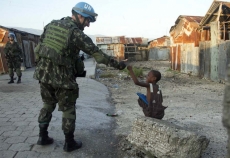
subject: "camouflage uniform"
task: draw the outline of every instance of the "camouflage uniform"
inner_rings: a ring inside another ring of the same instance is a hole
[[[93,56],[98,63],[102,63],[108,65],[110,61],[110,57],[103,53],[92,41],[88,36],[84,34],[82,30],[78,28],[78,23],[70,17],[67,17],[60,20],[53,21],[45,27],[43,34],[41,36],[41,41],[35,50],[36,56],[36,60],[37,64],[33,77],[40,82],[41,95],[44,105],[40,112],[38,120],[39,124],[49,124],[52,117],[52,113],[56,106],[57,102],[59,106],[59,110],[63,112],[62,118],[62,128],[65,133],[74,132],[75,128],[75,122],[76,116],[75,105],[79,90],[78,85],[76,82],[76,74],[82,70],[78,70],[79,61],[79,54],[80,50],[81,50],[90,55]],[[65,33],[65,26],[69,31]],[[66,37],[62,37],[64,33]],[[68,36],[68,32],[71,34]]]
[[[6,57],[7,61],[8,68],[9,72],[9,76],[12,78],[14,75],[14,70],[15,70],[18,77],[21,77],[22,73],[21,72],[21,57],[22,53],[21,49],[18,44],[17,42],[13,42],[12,44],[9,42],[8,41],[4,49],[4,53]]]

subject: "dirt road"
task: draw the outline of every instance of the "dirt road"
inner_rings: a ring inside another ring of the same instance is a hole
[[[138,80],[145,80],[145,75],[152,69],[159,70],[162,74],[162,79],[158,82],[162,88],[163,98],[164,100],[163,105],[168,107],[164,118],[163,119],[184,127],[189,130],[196,132],[201,135],[203,135],[210,139],[210,142],[205,152],[203,153],[202,158],[222,158],[226,157],[227,149],[226,150],[227,142],[227,133],[222,124],[222,108],[224,88],[226,86],[222,83],[214,82],[187,74],[183,74],[170,70],[170,63],[167,61],[144,61],[142,62],[135,62],[129,63],[134,66],[143,68],[144,73],[144,77]],[[116,130],[117,135],[125,137],[131,132],[132,123],[138,115],[143,115],[142,111],[137,102],[138,96],[137,98],[136,92],[146,93],[146,89],[136,86],[130,78],[125,72],[106,68],[101,68],[101,75],[106,74],[113,74],[111,78],[101,78],[96,79],[107,86],[111,94],[113,104],[116,108],[118,115],[115,119],[116,119],[118,126]]]

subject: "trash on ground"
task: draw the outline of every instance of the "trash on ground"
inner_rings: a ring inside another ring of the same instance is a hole
[[[114,117],[118,116],[118,114],[106,114],[107,116]]]

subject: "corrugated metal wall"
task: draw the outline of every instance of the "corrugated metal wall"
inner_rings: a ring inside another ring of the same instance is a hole
[[[125,48],[124,44],[101,44],[97,46],[105,53],[110,56],[112,56],[116,58],[116,59],[120,61],[120,60],[124,60],[124,56]]]
[[[226,70],[229,63],[230,65],[230,41],[220,41],[219,46],[215,46],[215,48],[212,48],[211,43],[211,41],[207,41],[205,42],[200,42],[199,55],[199,61],[200,65],[199,72],[200,77],[210,79],[216,81],[221,80],[226,81],[227,79]],[[216,54],[212,56],[213,52],[213,49],[218,52],[214,52]],[[211,72],[214,73],[213,76],[211,76]],[[215,78],[212,77],[214,76],[215,74]],[[215,66],[210,66],[213,65]]]
[[[114,47],[114,56],[117,57],[118,61],[124,60],[124,55],[125,57],[124,53],[125,47],[123,44],[115,44]]]
[[[0,74],[8,71],[7,63],[6,62],[3,51],[3,48],[0,47]]]
[[[205,78],[210,79],[211,67],[211,52],[210,48],[211,42],[209,41],[205,41],[207,42],[200,42],[199,45],[200,45],[199,50],[199,67],[200,65],[199,71],[199,75],[201,78]]]
[[[149,58],[147,59],[152,60],[170,60],[170,48],[163,48],[156,47],[149,49]]]
[[[194,46],[194,43],[190,43],[192,44],[183,44],[181,47],[181,72],[186,73],[192,73],[194,75],[198,75],[199,73],[199,48]]]
[[[210,30],[202,30],[201,35],[201,41],[210,41],[211,39],[210,34]]]
[[[188,29],[191,27],[186,27],[183,22],[179,22],[170,32],[170,38],[172,41],[171,49],[170,51],[171,57],[172,69],[180,71],[184,73],[188,73],[192,72],[193,75],[198,75],[203,78],[203,77],[214,81],[227,80],[226,71],[227,65],[230,64],[230,41],[225,41],[226,38],[222,37],[221,33],[221,29],[219,21],[212,21],[208,26],[202,27],[202,30],[196,29]]]
[[[25,67],[32,67],[31,57],[30,50],[30,46],[29,41],[23,40],[22,41],[22,42],[24,50],[24,58],[25,56],[24,61]]]
[[[211,80],[216,81],[218,80],[218,67],[219,55],[218,42],[219,36],[218,21],[215,21],[210,23],[211,27],[211,46],[210,44],[211,50],[211,77],[210,75]]]
[[[131,57],[131,61],[133,56],[133,60],[136,61],[147,61],[148,59],[148,51],[145,49],[141,49],[143,50],[138,49],[138,52],[133,52],[133,54],[129,54],[127,59],[129,59],[129,57]]]
[[[229,63],[230,65],[230,41],[220,41],[219,48],[219,56],[218,69],[218,73],[219,79],[223,80],[227,80],[227,76],[226,72],[227,74],[226,70],[228,66]]]
[[[216,22],[217,21],[211,23],[211,41],[200,41],[199,44],[199,48],[194,45],[195,43],[186,44],[186,43],[181,44],[177,44],[171,47],[171,55],[172,69],[177,70],[178,70],[184,73],[188,73],[192,72],[193,75],[198,75],[205,78],[210,79],[214,81],[225,80],[227,80],[226,71],[227,66],[230,62],[230,41],[223,41],[219,40],[218,21]]]
[[[5,58],[5,54],[3,52],[5,45],[8,39],[7,36],[8,38],[8,32],[4,29],[0,28],[0,74],[3,73],[7,72],[8,70],[7,63]]]
[[[172,32],[171,33],[171,37],[174,44],[179,43],[177,44],[182,43],[195,43],[195,46],[198,46],[200,39],[200,32],[195,29],[192,29],[188,30],[183,27],[181,27],[185,24],[180,22],[177,26],[177,28]]]
[[[181,46],[180,44],[176,44],[176,46],[172,46],[170,49],[171,64],[171,68],[174,70],[176,70],[180,71],[181,69]]]
[[[189,44],[177,44],[176,46],[172,47],[171,48],[170,54],[171,58],[171,67],[173,70],[177,70],[183,73],[191,73],[194,75],[199,75],[200,73],[199,53],[199,47],[195,47],[193,42]]]

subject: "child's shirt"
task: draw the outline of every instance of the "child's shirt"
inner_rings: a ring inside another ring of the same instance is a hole
[[[144,111],[145,116],[154,118],[161,119],[164,117],[164,110],[168,107],[166,107],[162,105],[163,99],[162,95],[161,90],[158,85],[153,85],[151,82],[150,84],[150,98],[151,99],[147,100],[146,96],[142,94],[142,97],[140,94],[139,97],[138,102],[141,107],[143,108],[143,113]]]

